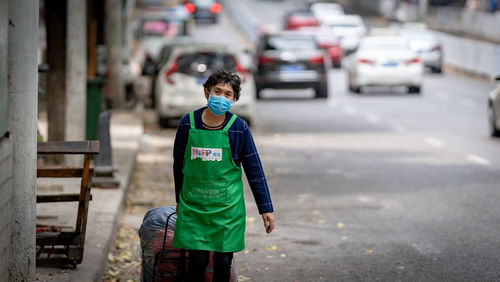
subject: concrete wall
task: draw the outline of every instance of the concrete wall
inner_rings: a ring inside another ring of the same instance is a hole
[[[0,281],[8,281],[8,271],[10,248],[10,239],[11,235],[10,224],[10,193],[12,182],[12,165],[13,161],[11,140],[8,138],[2,138],[0,141]]]
[[[0,281],[8,281],[8,260],[10,252],[10,238],[11,234],[10,229],[10,195],[12,176],[12,144],[9,138],[3,136],[8,127],[7,94],[7,63],[5,59],[7,56],[7,27],[8,23],[7,10],[7,1],[0,1],[0,88],[0,117],[2,125],[0,132]]]

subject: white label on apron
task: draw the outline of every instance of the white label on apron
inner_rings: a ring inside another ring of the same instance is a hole
[[[204,148],[192,147],[191,150],[191,160],[197,159],[199,158],[203,161],[221,161],[222,159],[222,148]]]

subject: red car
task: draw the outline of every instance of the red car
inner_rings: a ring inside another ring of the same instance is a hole
[[[343,51],[340,44],[340,40],[337,37],[330,33],[327,33],[319,32],[317,36],[317,40],[319,45],[322,49],[326,50],[331,60],[333,67],[338,68],[340,69],[343,56]]]
[[[311,11],[290,11],[285,17],[285,25],[284,29],[288,30],[292,30],[297,29],[304,27],[313,27],[318,26],[318,21],[315,17]]]
[[[304,33],[308,33],[314,35],[318,44],[321,49],[325,50],[334,68],[340,68],[341,66],[342,59],[344,55],[343,48],[342,50],[340,39],[334,33],[331,29],[327,28],[317,27],[304,27],[299,30]]]

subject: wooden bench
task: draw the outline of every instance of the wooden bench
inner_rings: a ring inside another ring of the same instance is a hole
[[[69,227],[47,226],[37,226],[36,243],[37,247],[36,258],[36,266],[74,266],[82,262],[84,248],[89,202],[92,198],[91,193],[92,178],[94,175],[94,169],[90,167],[90,163],[91,155],[99,154],[99,141],[57,141],[53,142],[38,142],[37,151],[38,155],[67,154],[79,154],[84,155],[83,167],[55,166],[45,166],[37,168],[37,178],[81,178],[80,194],[37,195],[37,203],[68,202],[79,202],[78,206],[76,224],[74,228]]]

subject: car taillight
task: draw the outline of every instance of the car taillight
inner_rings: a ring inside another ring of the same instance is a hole
[[[372,60],[360,58],[359,60],[358,58],[358,63],[363,64],[368,64],[373,65],[375,64],[374,60]]]
[[[247,76],[249,72],[249,71],[242,67],[239,63],[240,62],[236,62],[235,70],[240,73],[242,74],[242,82],[245,82],[247,78]]]
[[[184,7],[187,13],[191,13],[190,14],[195,12],[196,8],[196,6],[192,3],[188,3],[184,5]]]
[[[259,56],[258,59],[258,64],[261,65],[265,65],[273,63],[273,59],[268,57],[263,56]]]
[[[421,62],[420,58],[416,58],[406,61],[406,63],[407,65],[416,63],[420,63]]]
[[[210,11],[213,13],[219,13],[222,9],[222,8],[221,4],[217,3],[215,3],[210,6]]]
[[[167,83],[171,84],[175,84],[175,82],[171,79],[170,75],[175,72],[176,72],[178,67],[177,62],[174,62],[169,69],[165,74],[165,76]]]
[[[324,56],[323,55],[319,56],[313,57],[308,60],[310,64],[318,65],[320,64],[324,64]]]

